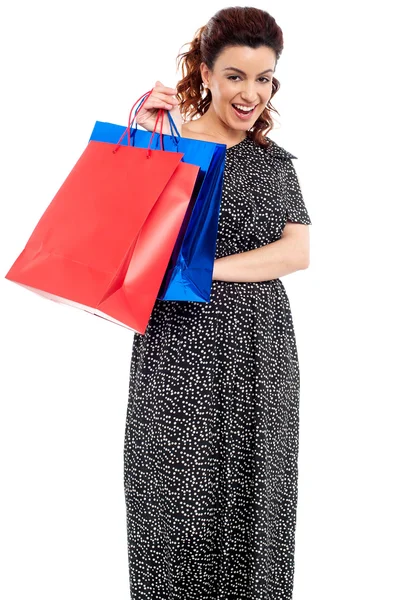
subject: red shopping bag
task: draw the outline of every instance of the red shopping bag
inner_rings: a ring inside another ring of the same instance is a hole
[[[90,141],[88,145],[37,224],[26,245],[5,277],[44,297],[82,309],[140,333],[144,334],[195,185],[199,167],[181,162],[184,155],[178,152],[150,149],[152,138],[148,149],[111,143]],[[130,139],[132,107],[127,130]]]

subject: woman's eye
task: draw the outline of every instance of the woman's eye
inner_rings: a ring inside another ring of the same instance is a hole
[[[233,78],[239,78],[239,76],[237,75],[232,75],[227,77],[229,78],[227,79],[236,81],[237,80]],[[263,77],[261,77],[260,80],[263,80],[262,83],[266,83],[270,81],[270,79]]]

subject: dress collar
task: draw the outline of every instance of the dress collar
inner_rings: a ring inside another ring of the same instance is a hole
[[[248,152],[248,150],[261,153],[269,160],[278,159],[296,159],[297,157],[279,145],[273,140],[267,136],[264,137],[269,141],[269,146],[265,147],[258,144],[248,136],[239,143],[227,148],[227,155],[234,155]]]
[[[266,136],[266,140],[267,139],[271,142],[271,146],[269,146],[266,150],[274,157],[286,159],[297,159],[297,157],[288,151],[283,148],[282,146],[278,145],[275,141],[270,138]]]

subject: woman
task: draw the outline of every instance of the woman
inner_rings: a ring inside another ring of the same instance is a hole
[[[181,125],[182,136],[226,144],[227,151],[210,303],[156,301],[147,330],[134,336],[125,437],[125,483],[131,599],[152,600],[194,599],[290,600],[293,588],[296,514],[299,410],[299,370],[296,343],[289,301],[280,277],[309,266],[309,219],[292,161],[293,156],[265,135],[273,128],[270,100],[280,87],[273,75],[284,44],[281,30],[269,14],[258,9],[237,7],[220,10],[196,35],[187,52],[179,55],[184,75],[174,90],[158,82],[140,114],[137,122],[152,131],[158,109],[163,108],[194,117]]]

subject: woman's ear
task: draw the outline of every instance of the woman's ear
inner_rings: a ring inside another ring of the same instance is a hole
[[[200,65],[200,68],[201,76],[204,87],[208,87],[209,83],[209,70],[205,63],[203,61]]]

